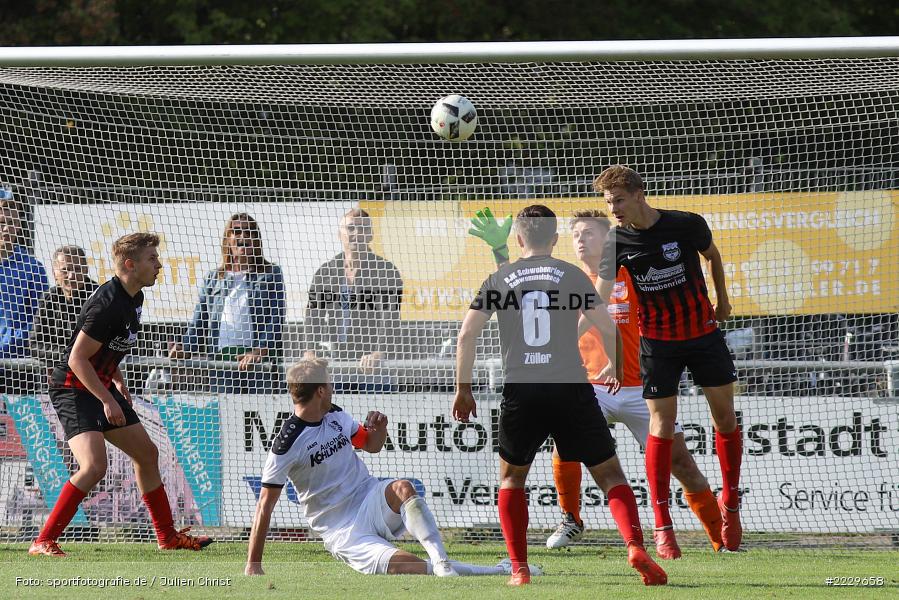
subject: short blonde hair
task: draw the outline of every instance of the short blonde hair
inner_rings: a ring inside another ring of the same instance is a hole
[[[623,165],[615,165],[606,169],[593,180],[593,187],[596,192],[600,194],[607,190],[617,187],[622,187],[629,192],[645,191],[644,183],[640,175],[632,169]]]
[[[329,379],[328,368],[328,361],[320,358],[301,360],[289,368],[286,374],[288,391],[294,404],[302,404],[310,400],[320,386],[327,385]]]
[[[118,238],[113,244],[112,249],[113,257],[116,267],[121,269],[126,259],[136,260],[142,250],[152,247],[154,248],[159,246],[160,240],[158,234],[148,233],[132,233]]]
[[[607,233],[610,229],[610,222],[608,216],[602,211],[595,209],[585,209],[574,212],[569,222],[569,228],[573,229],[576,224],[580,222],[591,222],[596,224],[601,229]]]

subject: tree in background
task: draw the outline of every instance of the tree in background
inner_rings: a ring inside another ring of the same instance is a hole
[[[302,43],[548,40],[590,40],[894,35],[899,33],[899,5],[889,0],[811,0],[802,3],[768,0],[749,3],[739,0],[569,0],[563,3],[540,0],[313,0],[254,2],[235,0],[0,0],[4,26],[0,31],[1,45],[104,45]]]

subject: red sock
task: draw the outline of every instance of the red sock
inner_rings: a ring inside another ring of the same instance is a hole
[[[143,500],[148,508],[159,543],[163,543],[171,537],[175,533],[171,509],[164,485],[161,485],[154,490],[143,495]]]
[[[612,488],[607,494],[609,502],[609,507],[621,535],[626,544],[635,543],[643,547],[643,536],[635,496],[632,489],[627,485],[622,484]]]
[[[71,481],[67,481],[64,485],[52,510],[36,541],[56,541],[75,515],[82,500],[86,497],[87,493],[74,486]]]
[[[646,469],[655,518],[655,528],[673,526],[669,511],[671,466],[672,462],[672,448],[673,440],[661,438],[648,434],[645,452]]]
[[[716,449],[722,473],[723,485],[721,496],[724,504],[730,508],[737,508],[739,504],[739,481],[742,458],[742,438],[740,428],[738,427],[733,431],[726,434],[716,430]]]
[[[528,524],[528,510],[524,488],[500,488],[498,496],[498,504],[500,523],[512,566],[512,572],[516,573],[521,567],[527,568],[527,542],[526,535]]]
[[[582,475],[581,463],[565,461],[553,456],[553,473],[558,495],[559,506],[563,512],[571,514],[577,522],[581,523],[580,510],[580,487]]]

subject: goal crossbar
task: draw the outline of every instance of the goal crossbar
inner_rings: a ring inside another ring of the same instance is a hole
[[[875,37],[787,38],[674,40],[424,43],[231,45],[163,46],[0,47],[0,66],[11,67],[222,65],[434,63],[466,63],[479,62],[510,63],[540,61],[572,62],[593,61],[602,62],[648,60],[854,58],[873,58],[899,55],[899,36]]]

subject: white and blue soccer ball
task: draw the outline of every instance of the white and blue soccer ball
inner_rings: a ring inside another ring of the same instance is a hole
[[[449,95],[437,101],[431,111],[431,127],[437,135],[449,141],[460,142],[469,138],[475,131],[477,124],[477,116],[475,107],[467,98],[461,95]]]

